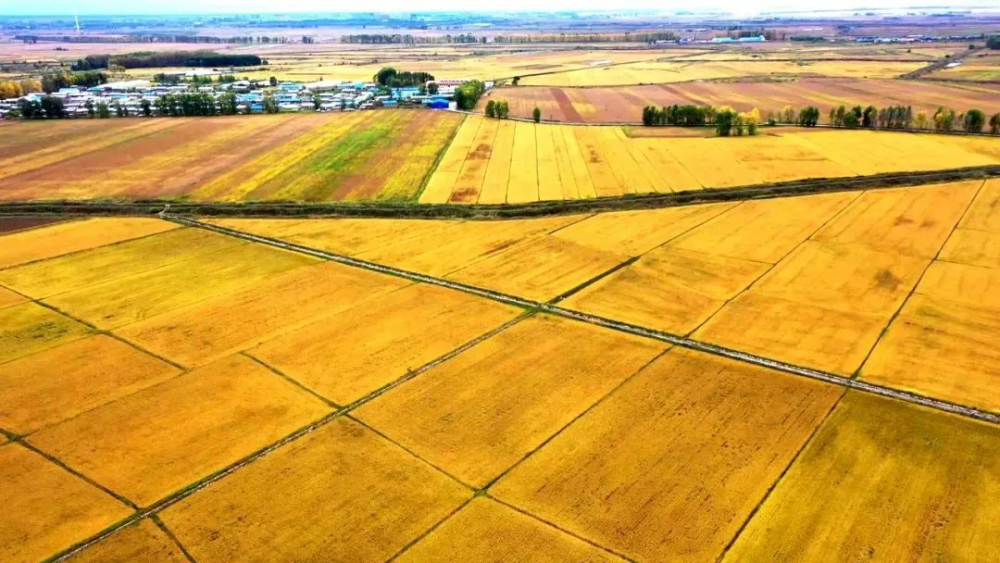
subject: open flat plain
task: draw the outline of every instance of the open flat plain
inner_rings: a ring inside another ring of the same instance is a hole
[[[154,556],[164,561],[458,561],[644,561],[849,560],[991,560],[997,558],[995,497],[1000,487],[994,468],[1000,461],[1000,361],[991,342],[1000,327],[999,181],[992,179],[816,195],[514,220],[70,218],[53,224],[25,222],[0,237],[0,493],[15,508],[0,515],[0,560],[126,561]],[[284,242],[253,242],[246,233]]]

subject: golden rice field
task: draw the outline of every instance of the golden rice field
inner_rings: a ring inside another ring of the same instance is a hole
[[[892,78],[920,69],[928,64],[921,61],[844,61],[831,60],[755,61],[651,61],[621,64],[534,76],[523,77],[520,83],[527,86],[586,87],[670,83],[703,80],[773,77],[807,77],[811,76],[865,78]]]
[[[225,201],[276,200],[314,201],[407,200],[415,198],[440,152],[447,145],[462,117],[444,112],[418,111],[381,111],[345,113],[232,117],[92,121],[30,122],[0,124],[0,200],[107,199],[183,199]]]
[[[865,131],[783,129],[772,134],[765,129],[755,137],[709,138],[629,136],[628,130],[620,127],[592,127],[526,123],[469,116],[461,126],[420,196],[420,203],[473,203],[488,204],[577,199],[633,194],[678,192],[708,188],[723,188],[815,178],[833,178],[887,173],[1000,164],[996,139],[972,138]]]
[[[328,260],[223,233],[153,218],[74,218],[50,224],[22,221],[0,231],[0,495],[9,506],[0,516],[0,560],[7,561],[273,561],[828,561],[995,560],[1000,427],[988,414],[1000,414],[1000,360],[994,343],[1000,321],[1000,179],[629,211],[504,220],[417,220],[339,218],[219,218],[208,223],[433,277],[433,283]],[[828,372],[834,378],[822,381],[711,353],[676,347],[646,333],[601,324],[594,316]],[[840,376],[980,410],[981,420],[838,385]],[[517,306],[448,284],[455,281],[555,307]]]

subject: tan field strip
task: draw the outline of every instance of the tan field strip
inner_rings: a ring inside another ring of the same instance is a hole
[[[124,343],[104,335],[98,335],[59,346],[0,365],[0,426],[23,435],[53,424],[155,385],[178,374],[178,369],[158,359],[143,353]]]
[[[150,520],[142,520],[139,524],[128,527],[105,541],[67,560],[72,563],[125,563],[139,561],[158,563],[187,563],[188,559],[167,535]]]
[[[506,203],[513,162],[513,155],[516,127],[516,123],[503,121],[498,124],[489,159],[486,164],[486,171],[477,203],[488,204]],[[453,188],[449,190],[453,197],[462,194],[460,186],[458,192]],[[437,203],[439,201],[421,198],[420,202]],[[470,153],[465,159],[474,158],[475,154]],[[446,196],[444,201],[453,201]],[[486,119],[481,126],[485,126]],[[450,146],[447,152],[451,152]]]
[[[117,218],[119,219],[93,219],[63,223],[44,228],[12,233],[3,236],[3,244],[0,248],[0,268],[4,268],[110,244],[175,229],[177,225],[154,219]]]
[[[849,392],[743,531],[724,561],[818,561],[863,559],[873,561],[990,561],[1000,555],[995,538],[1000,529],[1000,505],[992,501],[1000,491],[1000,484],[995,469],[1000,460],[1000,433],[995,426],[969,421],[890,400]]]
[[[511,247],[502,252],[466,267],[448,276],[450,279],[507,293],[515,294],[539,301],[547,301],[593,278],[625,261],[629,257],[616,253],[594,249],[552,236],[547,236],[527,240]]]
[[[187,305],[242,288],[293,269],[319,263],[315,259],[259,245],[243,244],[231,249],[194,257],[188,260],[57,295],[46,301],[51,304],[102,329],[111,329],[135,322]],[[212,283],[199,283],[210,279]]]
[[[60,257],[0,271],[0,283],[35,298],[44,298],[178,263],[195,257],[220,251],[227,251],[244,244],[238,240],[197,229],[176,229],[164,233],[107,246],[103,246]]]
[[[464,482],[479,488],[487,484],[664,350],[654,343],[557,318],[535,317],[525,320],[389,394],[359,408],[357,417]],[[428,417],[415,414],[430,407]]]
[[[674,348],[490,488],[491,494],[554,524],[637,560],[710,560],[716,558],[841,394],[839,389],[684,350]]]
[[[876,78],[894,78],[926,66],[926,62],[912,61],[756,61],[640,62],[525,77],[519,83],[528,86],[582,87],[631,85],[688,82],[697,80],[730,79],[742,77],[797,76],[853,77]]]
[[[116,331],[118,335],[147,349],[188,367],[200,366],[236,352],[247,349],[301,325],[326,318],[406,285],[405,281],[330,263],[324,263],[312,267],[298,268],[242,290],[176,310],[125,327]]]
[[[0,498],[4,498],[5,508],[0,514],[0,559],[7,561],[34,561],[41,560],[73,543],[83,540],[128,515],[132,510],[110,496],[19,444],[0,445]]]
[[[203,490],[164,511],[162,519],[199,563],[229,562],[235,559],[248,562],[341,560],[384,561],[473,496],[471,492],[355,422],[340,419],[279,450],[209,488]]]
[[[363,303],[338,315],[303,326],[267,342],[248,353],[336,404],[345,405],[405,375],[410,371],[516,317],[520,310],[434,286],[418,284],[390,293],[374,303]]]
[[[396,560],[402,563],[450,563],[457,560],[474,561],[485,563],[503,563],[513,561],[530,561],[540,563],[611,563],[623,560],[494,501],[484,498],[476,498]]]
[[[31,443],[50,453],[139,505],[148,505],[321,417],[330,411],[325,405],[304,391],[276,377],[268,370],[248,358],[236,356],[175,378],[36,433],[28,439]],[[127,459],[131,462],[123,466],[120,459]]]
[[[896,172],[925,171],[999,164],[1000,156],[992,139],[936,135],[902,134],[893,132],[795,129],[771,132],[767,128],[754,137],[630,137],[622,127],[592,127],[500,121],[475,116],[467,118],[431,180],[431,185],[419,200],[423,203],[516,203],[718,188],[727,188],[819,178],[835,178]]]

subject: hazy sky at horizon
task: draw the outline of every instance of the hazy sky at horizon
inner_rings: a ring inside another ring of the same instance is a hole
[[[53,0],[37,3],[12,0],[0,0],[0,15],[96,15],[119,14],[125,15],[166,14],[235,13],[363,12],[367,11],[390,12],[433,11],[483,11],[488,5],[459,0],[383,0],[376,2],[305,0],[280,1],[272,0]],[[815,2],[788,0],[706,0],[697,3],[697,8],[703,11],[719,9],[736,13],[752,13],[777,9],[806,11],[818,8],[830,10],[880,7],[895,8],[919,5],[921,0],[826,0],[818,6]],[[507,0],[496,7],[506,11],[549,11],[566,10],[585,11],[643,9],[666,11],[693,9],[690,1],[662,0]],[[990,0],[962,0],[962,6],[988,6]],[[924,4],[943,4],[924,0]]]

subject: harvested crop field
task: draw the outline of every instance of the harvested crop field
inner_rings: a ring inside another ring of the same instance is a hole
[[[709,81],[688,83],[580,88],[539,86],[496,89],[481,100],[478,108],[481,112],[489,99],[503,99],[508,101],[512,116],[530,118],[534,107],[539,106],[544,120],[571,122],[640,122],[642,108],[648,105],[661,106],[690,104],[716,106],[729,105],[743,112],[758,107],[762,112],[779,110],[788,105],[798,108],[814,105],[820,108],[823,121],[830,109],[843,104],[848,106],[873,104],[878,107],[898,104],[933,113],[939,106],[952,107],[958,110],[977,108],[989,113],[1000,111],[1000,84],[947,83],[924,81],[845,77],[841,78],[803,78],[768,81]]]
[[[994,152],[996,140],[985,138],[964,138],[869,131],[782,129],[770,134],[767,129],[752,137],[629,137],[627,130],[619,127],[593,127],[526,123],[471,117],[465,121],[419,199],[421,203],[515,203],[686,191],[707,188],[721,188],[817,178],[833,178],[894,172],[943,169],[997,164],[1000,160]]]
[[[56,123],[21,123],[4,126],[0,150],[0,200],[103,199],[178,198],[229,201],[258,200],[335,201],[413,199],[462,117],[442,112],[400,110],[327,114],[94,121],[79,120]]]
[[[700,80],[733,79],[753,79],[787,77],[859,77],[867,79],[893,78],[926,66],[925,62],[891,61],[781,61],[665,62],[648,61],[524,77],[519,83],[528,86],[585,87],[672,83]]]
[[[0,235],[6,263],[0,265],[0,495],[14,506],[0,515],[0,560],[108,561],[153,558],[168,561],[508,561],[825,560],[831,553],[890,562],[944,554],[948,560],[994,560],[996,466],[1000,449],[1000,382],[991,337],[998,330],[994,242],[1000,183],[977,181],[619,212],[508,220],[285,219],[229,218],[194,222],[109,218],[69,221]],[[241,238],[250,232],[333,254],[319,256]],[[771,358],[827,372],[820,378],[770,362]],[[854,389],[849,375],[873,387]]]

